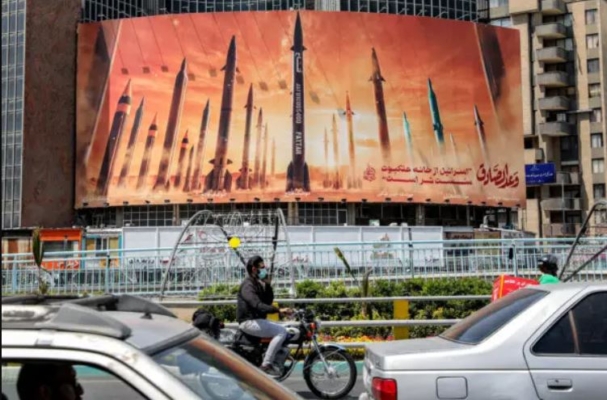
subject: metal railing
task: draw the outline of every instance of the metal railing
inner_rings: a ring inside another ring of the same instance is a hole
[[[444,277],[475,277],[493,279],[502,274],[531,277],[538,275],[536,260],[541,253],[553,253],[563,262],[573,240],[564,238],[540,239],[531,238],[506,240],[493,239],[479,240],[397,241],[297,244],[290,244],[290,254],[279,248],[276,253],[274,284],[279,288],[291,288],[291,273],[295,282],[309,279],[324,282],[342,280],[348,284],[352,281],[343,264],[334,253],[334,247],[339,247],[357,275],[372,270],[371,279],[400,280],[414,278],[432,279]],[[93,293],[98,292],[144,294],[153,295],[158,293],[172,248],[65,252],[45,254],[45,265],[55,268],[41,274],[35,265],[31,254],[2,254],[2,294],[8,294],[35,292],[38,288],[39,277],[47,283],[52,293]],[[191,295],[216,284],[236,285],[244,279],[245,272],[239,259],[229,247],[222,243],[214,246],[180,247],[168,278],[167,295]],[[607,258],[603,255],[591,263],[577,278],[583,280],[607,280]],[[591,254],[607,244],[607,237],[584,238],[578,246],[581,254]],[[589,257],[583,256],[578,261],[575,254],[571,262],[577,265]]]

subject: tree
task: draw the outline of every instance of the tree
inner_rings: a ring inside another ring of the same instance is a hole
[[[40,229],[36,228],[33,232],[32,237],[32,250],[35,263],[38,269],[38,288],[39,294],[43,295],[48,292],[48,283],[42,279],[42,271],[50,275],[50,272],[42,266],[44,255],[44,242],[42,242],[40,233]]]

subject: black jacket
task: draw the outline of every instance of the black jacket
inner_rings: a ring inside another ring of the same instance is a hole
[[[265,319],[269,313],[274,313],[279,312],[279,309],[273,306],[274,294],[271,285],[267,284],[264,287],[257,279],[247,276],[240,287],[237,299],[237,322],[241,323],[248,320],[261,319]]]

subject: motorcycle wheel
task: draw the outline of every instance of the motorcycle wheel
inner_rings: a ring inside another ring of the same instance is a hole
[[[327,385],[327,389],[317,387],[318,384],[314,382],[316,376],[321,375],[325,378],[327,374],[324,368],[324,364],[320,358],[320,354],[316,353],[304,366],[303,374],[305,382],[312,393],[316,396],[323,399],[339,399],[348,395],[355,385],[357,377],[357,369],[354,360],[350,354],[343,350],[338,350],[326,348],[320,351],[330,367],[337,369],[337,367],[347,367],[349,373],[349,377],[345,386],[335,391],[328,389],[337,387],[337,382],[333,382],[333,378],[328,377],[331,382]]]

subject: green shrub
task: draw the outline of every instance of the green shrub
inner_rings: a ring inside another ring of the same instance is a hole
[[[370,297],[425,296],[490,295],[492,287],[491,282],[478,278],[469,278],[425,280],[418,278],[398,282],[383,280],[372,281],[370,285]],[[444,301],[409,302],[410,319],[462,319],[487,304],[486,300],[454,300]],[[360,297],[360,288],[347,288],[342,281],[333,281],[326,285],[315,281],[308,280],[297,283],[298,298],[353,298]],[[307,308],[313,310],[319,319],[325,321],[363,320],[361,302],[352,303],[294,304],[293,308]],[[387,338],[393,333],[390,327],[342,327],[322,329],[322,334],[329,339],[341,336],[354,337],[368,336],[370,337]],[[222,298],[234,298],[239,288],[225,285],[216,285],[200,292],[199,300],[208,300]],[[371,303],[373,320],[393,320],[393,304],[388,302]],[[436,335],[445,330],[446,326],[419,326],[410,328],[410,337],[415,338]],[[227,322],[235,321],[235,306],[229,305],[204,307]],[[277,298],[283,297],[277,294]]]

